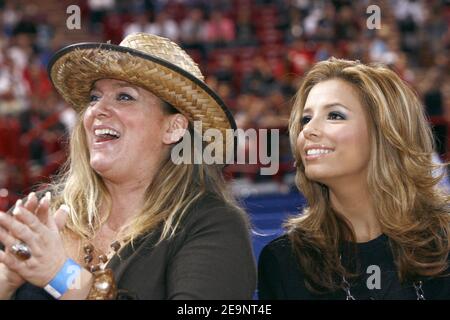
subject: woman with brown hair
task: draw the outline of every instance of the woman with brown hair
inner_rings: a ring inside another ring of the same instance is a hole
[[[358,62],[332,58],[315,65],[306,76],[296,96],[289,125],[291,143],[297,166],[296,183],[308,202],[301,215],[290,218],[286,224],[287,233],[266,246],[260,255],[259,266],[259,298],[264,299],[446,299],[450,298],[449,256],[450,218],[449,197],[436,186],[441,177],[432,176],[437,166],[432,162],[433,138],[421,104],[414,93],[394,72],[383,66],[369,66]]]
[[[0,251],[0,298],[31,299],[55,298],[62,299],[251,299],[256,285],[256,272],[245,214],[236,204],[225,184],[220,163],[205,164],[202,158],[202,146],[196,146],[194,135],[204,136],[193,123],[200,120],[202,131],[212,129],[223,133],[236,129],[234,119],[220,98],[207,86],[197,65],[180,47],[168,39],[149,34],[139,33],[127,36],[119,45],[101,43],[81,43],[64,48],[55,54],[49,65],[49,75],[58,92],[79,112],[79,118],[71,136],[68,162],[59,178],[39,202],[36,194],[30,194],[27,200],[16,204],[12,216],[0,211],[0,242],[4,244],[5,251]],[[185,146],[181,160],[171,151],[181,143]],[[223,140],[223,153],[233,147],[233,141]]]

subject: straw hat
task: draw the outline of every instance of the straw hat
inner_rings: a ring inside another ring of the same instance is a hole
[[[223,154],[227,149],[226,143],[231,144],[228,148],[233,148],[233,141],[226,141],[226,129],[236,129],[236,125],[233,117],[225,104],[216,93],[205,84],[203,75],[197,65],[185,51],[169,39],[150,34],[138,33],[127,36],[118,46],[106,43],[81,43],[68,46],[58,51],[52,58],[48,67],[48,72],[52,83],[65,100],[73,106],[76,111],[81,111],[89,102],[90,92],[95,81],[106,78],[118,79],[129,82],[148,90],[160,98],[171,104],[191,121],[201,121],[203,131],[213,128],[221,131],[224,143]]]

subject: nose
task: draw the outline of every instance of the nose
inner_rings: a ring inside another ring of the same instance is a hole
[[[101,97],[91,106],[91,110],[92,114],[95,118],[101,118],[108,117],[111,115],[112,111],[112,104],[105,95]]]
[[[314,119],[312,119],[303,127],[302,132],[306,139],[313,140],[321,137],[322,133],[322,132],[317,123],[312,120]]]

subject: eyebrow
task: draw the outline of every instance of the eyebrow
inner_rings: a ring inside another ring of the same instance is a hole
[[[117,82],[112,86],[121,88],[124,87],[128,87],[132,88],[136,90],[138,90],[138,87],[134,85],[127,82]]]
[[[130,83],[126,82],[115,82],[112,86],[116,88],[122,88],[127,87],[135,89],[137,91],[139,91],[137,86],[134,85]],[[100,90],[97,87],[96,83],[94,83],[91,90]]]
[[[335,102],[331,103],[329,103],[324,105],[323,107],[324,109],[328,109],[336,106],[345,108],[346,109],[350,111],[351,111],[350,109],[341,103]],[[308,107],[303,110],[303,113],[311,111],[311,108]]]

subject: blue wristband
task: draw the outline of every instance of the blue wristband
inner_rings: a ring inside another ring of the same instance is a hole
[[[68,258],[62,267],[51,281],[44,287],[45,291],[46,291],[56,299],[59,299],[65,293],[70,289],[71,289],[74,283],[78,278],[81,272],[81,266],[77,264],[74,260]]]

